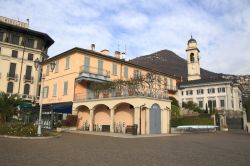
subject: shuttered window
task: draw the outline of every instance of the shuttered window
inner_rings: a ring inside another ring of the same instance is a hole
[[[53,87],[53,96],[57,96],[57,84],[54,84]]]
[[[100,60],[99,58],[98,63],[98,73],[99,75],[103,75],[103,60]]]
[[[84,72],[85,72],[89,73],[90,59],[90,57],[86,56],[84,58]]]
[[[117,65],[118,64],[114,63],[112,65],[112,73],[113,75],[117,75]]]
[[[126,66],[124,66],[124,77],[127,78],[128,78],[128,67]]]
[[[66,80],[64,83],[64,88],[63,95],[67,95],[68,93],[67,94],[68,90],[68,82]]]

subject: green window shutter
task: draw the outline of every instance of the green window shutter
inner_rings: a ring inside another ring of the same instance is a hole
[[[124,66],[124,77],[127,78],[128,78],[128,67],[126,66]]]
[[[103,75],[103,60],[98,60],[98,73],[99,75]]]
[[[64,83],[64,88],[63,95],[67,95],[68,89],[68,82],[66,80]]]
[[[84,72],[89,72],[90,61],[90,57],[86,56],[85,55],[84,62]]]
[[[117,75],[117,64],[113,63],[112,72],[113,75]]]

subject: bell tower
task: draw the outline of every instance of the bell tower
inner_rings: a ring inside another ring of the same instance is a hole
[[[186,51],[187,53],[187,60],[188,76],[188,81],[201,79],[200,72],[199,54],[199,49],[198,49],[196,40],[192,38],[192,34],[191,37],[190,41],[189,39],[188,42]]]

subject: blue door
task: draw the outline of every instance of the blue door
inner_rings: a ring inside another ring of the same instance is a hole
[[[150,110],[150,134],[160,134],[161,132],[161,110],[158,104],[153,104]]]

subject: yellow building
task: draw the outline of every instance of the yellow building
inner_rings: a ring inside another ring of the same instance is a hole
[[[134,124],[138,124],[138,132],[143,134],[156,133],[168,133],[170,130],[169,120],[170,122],[170,112],[171,102],[168,98],[169,94],[175,96],[176,91],[176,77],[154,70],[133,64],[122,59],[123,54],[118,51],[116,51],[114,56],[110,56],[108,50],[103,50],[100,52],[95,52],[95,47],[93,44],[91,50],[79,48],[74,48],[62,53],[47,60],[43,64],[43,74],[45,77],[44,86],[43,103],[48,105],[55,106],[59,104],[72,105],[72,114],[78,115],[78,128],[93,131],[100,130],[113,132],[124,131]],[[90,87],[96,82],[103,83],[116,80],[129,80],[132,78],[143,78],[145,83],[136,89],[129,88],[128,86],[119,88],[102,90],[97,93]],[[56,66],[53,72],[48,69],[51,62],[55,62]]]
[[[38,92],[39,82],[39,72],[35,69],[34,65],[34,61],[37,57],[41,61],[42,61],[48,58],[47,54],[48,48],[55,42],[47,34],[29,29],[28,27],[28,23],[26,23],[15,20],[0,16],[0,69],[0,91],[6,92],[12,94],[18,93],[23,98],[27,100],[32,101],[36,100],[36,96],[40,93]]]

